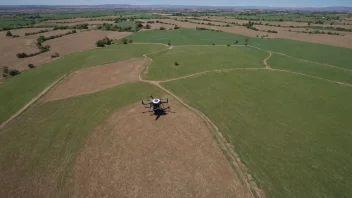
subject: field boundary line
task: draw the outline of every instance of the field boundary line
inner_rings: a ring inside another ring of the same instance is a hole
[[[269,70],[283,72],[299,75],[305,76],[313,78],[322,80],[338,84],[345,86],[352,87],[352,84],[346,83],[341,82],[327,79],[319,77],[306,74],[297,72],[290,71],[286,70],[275,69],[271,69]]]
[[[4,128],[7,124],[16,118],[20,115],[26,110],[34,103],[37,101],[45,94],[54,86],[67,76],[69,74],[66,74],[60,78],[50,85],[45,89],[29,102],[13,115],[7,120],[0,125],[0,129]]]
[[[213,72],[228,72],[238,70],[264,70],[268,68],[231,68],[229,69],[223,69],[209,70],[196,73],[180,77],[166,80],[158,81],[152,81],[154,82],[161,83],[173,81],[179,80],[191,77],[200,75]]]
[[[317,62],[304,59],[293,57],[289,55],[283,53],[275,52],[272,51],[272,53],[288,57],[294,59],[306,62],[313,63],[325,66],[334,68],[346,71],[351,71],[352,73],[352,69],[343,68],[341,67],[328,64],[322,63]]]

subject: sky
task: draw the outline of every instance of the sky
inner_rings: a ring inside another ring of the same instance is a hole
[[[110,4],[121,4],[144,5],[158,4],[179,5],[199,5],[222,6],[260,6],[283,7],[315,7],[338,6],[348,6],[352,7],[352,0],[264,0],[266,1],[260,0],[14,0],[0,0],[0,5],[87,5]]]

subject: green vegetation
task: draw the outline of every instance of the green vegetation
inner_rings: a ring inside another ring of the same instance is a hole
[[[161,90],[154,86],[144,83],[133,83],[119,86],[95,93],[62,100],[35,105],[13,122],[8,125],[0,132],[0,169],[6,172],[6,181],[2,182],[2,190],[5,195],[7,190],[18,189],[22,185],[21,181],[40,175],[45,175],[48,177],[43,178],[46,182],[50,182],[55,189],[53,193],[58,197],[68,197],[73,179],[73,169],[77,154],[84,145],[85,140],[88,135],[113,112],[127,105],[138,102],[142,98],[150,94],[161,95]]]
[[[266,70],[237,70],[233,72],[212,73],[163,84],[174,93],[184,99],[187,103],[205,113],[219,128],[238,154],[261,189],[265,191],[268,197],[351,197],[352,173],[350,166],[352,162],[352,133],[352,124],[350,120],[352,95],[351,88],[322,80],[288,73]]]
[[[204,71],[220,69],[245,68],[264,68],[263,60],[268,56],[268,53],[253,48],[241,46],[229,48],[225,46],[181,46],[155,54],[148,56],[154,60],[145,76],[147,79],[158,80],[164,80],[171,79],[188,75]],[[175,62],[179,63],[176,68]]]
[[[294,57],[333,65],[345,68],[352,69],[352,49],[336,47],[327,45],[304,42],[286,39],[274,39],[250,38],[248,44],[263,49],[286,54]],[[127,37],[132,39],[136,42],[151,42],[167,44],[170,39],[173,43],[173,45],[212,45],[212,43],[216,43],[218,45],[225,45],[229,43],[232,43],[238,40],[240,45],[244,43],[246,36],[223,32],[209,31],[198,31],[194,29],[186,29],[182,28],[174,31],[162,31],[156,30],[139,32]]]
[[[98,65],[117,61],[126,60],[135,57],[140,57],[144,54],[158,51],[166,47],[165,46],[159,45],[134,45],[113,45],[108,47],[90,50],[69,55],[55,61],[44,64],[36,68],[35,70],[25,71],[15,78],[10,78],[0,85],[0,123],[7,119],[48,86],[61,77],[66,74],[74,71],[80,68]]]
[[[352,69],[351,71],[327,66],[320,64],[299,60],[284,56],[283,55],[273,54],[273,55],[268,61],[268,63],[272,69],[280,69],[295,72],[302,73],[330,80],[348,83],[352,85]]]
[[[97,41],[96,44],[97,47],[105,47],[107,45],[111,45],[113,40],[108,38],[108,37],[103,38],[105,39],[99,40]]]

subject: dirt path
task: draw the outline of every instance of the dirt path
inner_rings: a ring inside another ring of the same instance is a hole
[[[26,110],[34,103],[38,100],[45,94],[54,86],[58,83],[64,78],[67,76],[65,75],[50,85],[34,98],[30,101],[24,106],[16,113],[7,120],[5,122],[1,123],[0,128],[1,130],[7,124],[24,112]]]
[[[85,94],[87,94],[103,90],[111,87],[130,82],[138,81],[138,76],[141,72],[143,68],[150,60],[146,58],[134,58],[128,60],[102,65],[81,69],[74,72],[69,75],[59,83],[49,92],[44,96],[42,101],[46,102],[49,101],[67,98]]]
[[[219,148],[201,118],[175,101],[170,101],[170,106],[174,112],[160,118],[156,122],[154,116],[140,113],[145,110],[139,103],[128,106],[114,113],[90,134],[83,149],[80,153],[76,162],[75,173],[74,197],[204,197],[237,197],[242,198],[253,197],[249,189],[244,185]]]

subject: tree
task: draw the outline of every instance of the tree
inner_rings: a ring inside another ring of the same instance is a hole
[[[19,58],[24,58],[29,56],[25,53],[18,53],[16,56]]]
[[[165,30],[165,28],[164,27],[160,27],[160,30]]]
[[[129,43],[132,43],[133,41],[134,40],[129,40]]]
[[[180,65],[179,64],[177,61],[173,64],[176,66]]]
[[[181,28],[178,26],[176,24],[174,28],[175,30]]]
[[[7,77],[9,72],[9,70],[7,66],[4,66],[3,68],[3,72],[2,76],[5,77]]]
[[[11,32],[9,31],[7,31],[6,36],[10,37],[13,36]]]
[[[96,46],[99,47],[104,47],[105,45],[103,41],[104,40],[99,40],[96,42]]]
[[[238,44],[238,40],[236,40],[234,44]]]
[[[145,27],[146,29],[150,29],[151,27],[150,23],[149,25],[148,23]]]
[[[227,44],[228,47],[230,47],[230,44]]]
[[[123,39],[122,40],[123,45],[124,44],[128,44],[128,40],[125,38]]]
[[[169,39],[168,43],[168,46],[171,46],[171,41]]]
[[[244,45],[245,44],[247,47],[249,39],[247,38],[246,37]]]
[[[15,69],[11,69],[10,71],[9,69],[9,75],[14,76],[15,76],[21,73],[21,72]]]
[[[32,64],[28,64],[28,66],[31,70],[32,69],[36,67]]]

